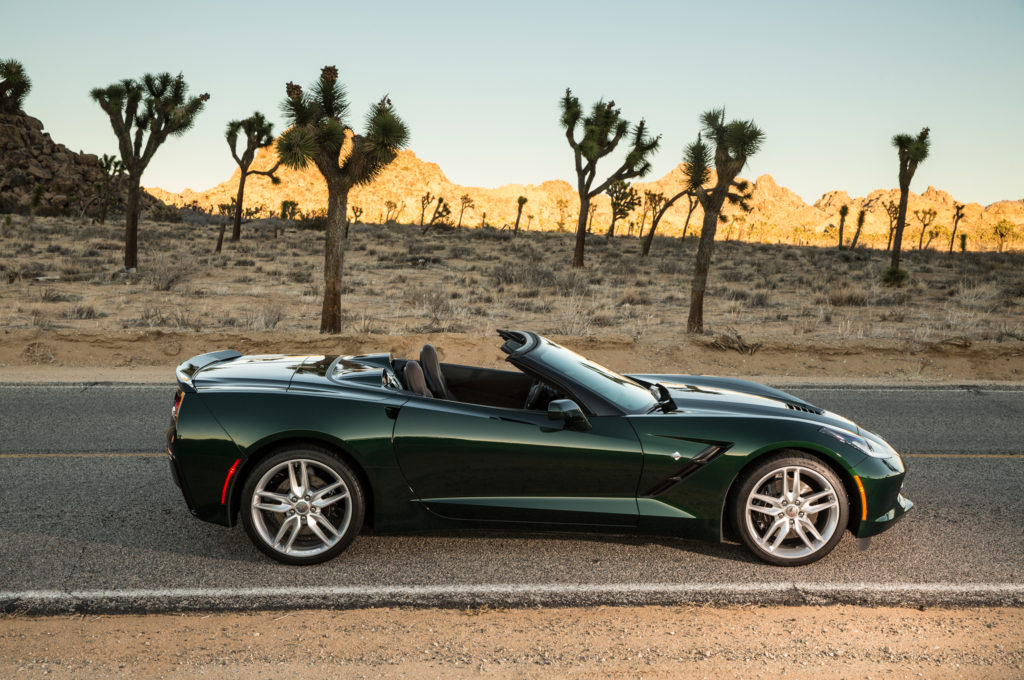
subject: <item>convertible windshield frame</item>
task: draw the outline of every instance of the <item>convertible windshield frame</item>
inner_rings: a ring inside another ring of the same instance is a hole
[[[592,415],[633,415],[647,413],[659,403],[647,387],[636,381],[605,367],[542,336],[528,332],[518,332],[530,336],[530,341],[524,345],[524,351],[512,351],[506,360],[528,373],[533,373],[557,385],[578,399],[585,411]]]

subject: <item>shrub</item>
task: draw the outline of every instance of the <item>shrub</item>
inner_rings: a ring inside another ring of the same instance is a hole
[[[908,272],[902,268],[890,267],[882,274],[882,283],[889,286],[900,287],[907,281],[908,276]]]

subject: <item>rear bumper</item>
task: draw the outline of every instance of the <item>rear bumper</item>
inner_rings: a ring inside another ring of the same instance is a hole
[[[175,484],[181,491],[189,511],[194,515],[196,514],[195,505],[188,487],[184,480],[176,453],[176,429],[172,424],[167,433],[167,443],[166,450],[171,476]]]

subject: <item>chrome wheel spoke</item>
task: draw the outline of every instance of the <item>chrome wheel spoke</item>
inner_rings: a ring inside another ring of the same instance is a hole
[[[748,511],[757,512],[774,517],[778,514],[779,510],[777,507],[768,507],[761,505],[756,505],[752,503],[748,503],[747,508]]]
[[[310,487],[308,469],[306,461],[300,461],[300,471],[301,469],[300,479],[302,487],[301,495],[305,495],[309,493]]]
[[[796,522],[794,526],[795,532],[807,547],[813,551],[817,548],[812,541],[807,535],[804,530],[805,523],[801,520],[801,521]]]
[[[296,516],[294,519],[292,531],[284,548],[285,552],[290,552],[295,541],[302,528],[302,521]]]
[[[766,504],[772,508],[780,508],[780,499],[762,494],[753,493],[750,497],[751,502],[755,500]]]
[[[291,493],[294,497],[301,497],[303,492],[295,473],[294,464],[290,462],[287,466]]]
[[[349,497],[348,490],[326,498],[321,498],[313,502],[313,506],[321,509],[329,506],[339,501]]]
[[[789,534],[789,524],[783,519],[776,522],[779,527],[778,534],[768,549],[773,552],[777,549],[782,542]]]
[[[330,540],[324,533],[318,525],[317,517],[311,515],[306,518],[306,523],[309,529],[325,544],[329,544]]]
[[[805,518],[801,518],[800,525],[802,525],[803,529],[811,534],[813,538],[821,543],[824,543],[824,539],[818,531],[812,522]]]
[[[803,498],[804,504],[808,504],[813,503],[821,499],[829,496],[833,493],[831,489],[829,489],[817,493],[811,494]]]
[[[285,513],[292,509],[292,506],[287,504],[278,504],[256,503],[252,507],[261,510],[277,513]]]
[[[804,505],[801,509],[808,514],[815,514],[838,506],[838,502],[834,497],[825,502],[815,505]]]
[[[319,514],[311,516],[311,520],[315,520],[315,523],[327,529],[333,537],[339,537],[340,533],[328,519]],[[326,537],[324,540],[327,541]]]
[[[320,499],[324,496],[339,488],[343,487],[345,483],[338,481],[318,490],[312,494],[312,499],[314,502]]]
[[[272,545],[276,547],[279,545],[291,526],[298,523],[298,517],[293,516],[286,519],[281,525],[275,537],[274,537]]]

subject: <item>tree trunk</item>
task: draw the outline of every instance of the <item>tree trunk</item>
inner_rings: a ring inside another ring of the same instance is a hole
[[[900,265],[902,238],[905,225],[909,194],[909,180],[904,186],[901,182],[900,191],[901,192],[896,225],[892,246],[892,255],[890,267],[898,269]]]
[[[657,226],[660,221],[660,216],[656,213],[652,217],[652,221],[651,226],[646,236],[643,241],[641,256],[648,256],[649,254]]]
[[[861,232],[862,226],[861,224],[858,224],[856,231],[850,245],[850,250],[855,249]]]
[[[838,231],[838,235],[839,239],[838,248],[842,249],[843,246],[844,236],[845,216],[840,215],[840,221]]]
[[[523,207],[523,203],[518,205],[517,215],[514,227],[514,231],[515,235],[518,235],[519,228],[521,217]]]
[[[457,227],[461,228],[462,221],[463,219],[464,207],[460,207],[460,212]]]
[[[233,220],[233,227],[231,239],[234,243],[240,241],[240,231],[243,209],[244,191],[247,174],[247,169],[242,167],[236,199],[236,203]]]
[[[949,249],[949,254],[952,254],[959,220],[954,220],[954,227],[951,235]]]
[[[922,225],[921,232],[919,238],[919,245],[918,249],[919,251],[923,250],[924,238],[925,233],[927,226],[923,220]]]
[[[586,199],[586,194],[581,192],[581,197],[577,228],[574,254],[572,264],[572,268],[582,268],[584,265],[584,255],[585,241],[587,229],[587,222],[589,203]]]
[[[226,222],[221,225],[217,241],[214,252],[218,254],[222,252],[222,248],[225,234],[226,230]]]
[[[616,215],[613,207],[612,217],[609,228],[606,234],[606,238],[610,239],[610,238],[614,237],[614,229],[616,221]]]
[[[328,207],[325,252],[324,279],[324,296],[320,332],[334,334],[341,333],[341,306],[342,272],[346,242],[347,202],[348,186],[339,180],[328,180]]]
[[[703,319],[703,303],[714,244],[721,205],[716,208],[713,203],[707,207],[705,211],[701,235],[697,252],[691,290],[689,314],[687,324],[687,333],[703,333],[704,328]],[[717,203],[713,195],[710,200]]]
[[[138,247],[138,226],[140,205],[140,177],[131,176],[129,180],[129,187],[126,220],[124,265],[127,270],[137,269],[138,265],[137,251]]]

